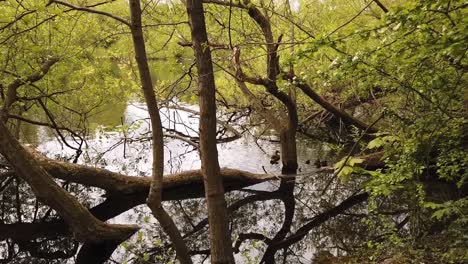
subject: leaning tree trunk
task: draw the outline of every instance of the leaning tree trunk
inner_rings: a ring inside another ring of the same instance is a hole
[[[41,166],[31,153],[26,150],[10,132],[7,128],[4,120],[6,115],[3,111],[0,110],[0,152],[9,162],[15,171],[32,189],[38,200],[54,209],[65,221],[68,224],[76,239],[83,242],[117,241],[121,242],[125,240],[138,230],[138,227],[133,225],[111,225],[100,221],[91,214],[86,207],[79,203],[77,199],[63,189],[55,182],[50,174]]]
[[[190,256],[182,237],[175,224],[163,207],[162,202],[163,177],[164,161],[163,138],[162,124],[156,98],[154,94],[153,86],[147,59],[141,21],[141,9],[139,0],[130,0],[131,22],[131,30],[136,59],[138,66],[144,97],[148,108],[148,112],[150,116],[152,132],[153,156],[153,170],[152,168],[153,179],[148,197],[147,203],[153,214],[156,217],[164,231],[168,234],[175,248],[178,259],[182,263],[192,263]]]
[[[216,117],[215,86],[210,48],[206,45],[208,42],[205,23],[203,6],[201,0],[189,0],[186,2],[189,19],[191,26],[191,33],[193,46],[198,72],[199,99],[200,109],[200,142],[201,168],[204,178],[205,192],[208,208],[208,213],[211,249],[211,259],[212,263],[234,263],[230,233],[228,225],[228,216],[224,194],[224,190],[220,173],[216,143]]]

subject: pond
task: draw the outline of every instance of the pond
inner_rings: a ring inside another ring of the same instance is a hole
[[[111,115],[107,112],[114,113],[115,106],[90,119],[91,127],[95,129],[86,140],[88,147],[84,147],[84,153],[78,162],[89,165],[91,164],[130,175],[150,175],[152,154],[150,149],[149,128],[149,116],[144,104],[137,102],[130,102],[125,105],[124,111],[118,115]],[[279,164],[270,164],[270,157],[275,151],[280,149],[276,136],[269,136],[260,138],[244,133],[242,137],[234,141],[218,144],[218,152],[220,167],[226,167],[244,170],[255,173],[264,173],[264,169],[271,173],[280,173],[281,169]],[[165,173],[174,173],[186,170],[199,169],[201,164],[197,149],[185,142],[170,138],[165,138]],[[60,156],[69,159],[76,154],[74,150],[66,147],[63,143],[59,142],[50,129],[42,127],[34,130],[29,126],[24,135],[24,141],[33,145],[41,152],[52,157]],[[161,115],[163,127],[177,130],[193,137],[198,136],[198,116],[183,110],[161,108]],[[302,144],[298,144],[298,161],[302,170],[307,171],[314,167],[304,163],[308,160],[313,160],[317,158],[317,147]],[[191,105],[182,105],[182,108],[197,111],[197,106]]]
[[[273,196],[269,199],[259,198],[238,207],[231,215],[231,225],[234,241],[246,234],[262,234],[268,237],[274,237],[283,224],[286,214],[292,214],[291,232],[297,231],[315,215],[336,205],[354,191],[357,185],[348,186],[337,183],[324,191],[330,175],[326,173],[318,173],[312,162],[306,162],[323,156],[323,149],[298,141],[299,174],[293,183],[292,196]],[[130,102],[116,108],[115,114],[103,113],[92,121],[92,135],[87,137],[78,163],[94,166],[128,175],[142,177],[151,177],[151,143],[149,139],[149,117],[144,105],[138,102]],[[107,221],[110,223],[123,224],[127,223],[136,224],[143,228],[127,242],[121,245],[114,253],[109,263],[138,263],[148,255],[158,255],[162,264],[174,260],[158,252],[167,247],[167,239],[145,205],[141,205]],[[255,137],[255,127],[238,139],[218,144],[219,162],[221,167],[239,169],[254,173],[266,173],[280,175],[281,169],[280,164],[270,164],[270,157],[279,147],[274,136]],[[181,230],[183,234],[190,234],[186,239],[190,248],[200,250],[209,249],[206,224],[196,232],[192,232],[207,216],[203,198],[187,200],[166,202],[165,206]],[[288,263],[310,263],[316,249],[330,247],[336,255],[340,251],[333,241],[345,234],[336,234],[336,229],[345,228],[347,223],[345,218],[334,221],[334,230],[318,229],[307,234],[304,239],[290,248],[295,252],[288,259]],[[185,141],[166,137],[164,149],[166,174],[200,168],[200,159],[196,148]],[[169,131],[175,130],[193,138],[197,137],[198,125],[197,106],[181,104],[177,106],[183,110],[165,107],[161,109],[163,125]],[[45,128],[31,129],[23,129],[23,141],[31,143],[36,146],[37,150],[50,157],[71,161],[76,152],[60,143],[51,131]],[[275,192],[281,186],[278,180],[252,186],[244,190],[229,192],[226,196],[229,206],[233,206],[252,196]],[[246,239],[241,242],[235,255],[236,263],[258,263],[267,245]],[[84,203],[91,207],[104,201],[105,194],[101,189],[76,187],[69,189]],[[245,119],[239,119],[233,128],[242,131],[247,123]],[[199,255],[194,258],[195,263],[210,262],[205,256]],[[219,114],[218,119],[225,120],[226,114]],[[292,211],[285,210],[285,206],[292,206]],[[69,144],[77,144],[71,140]]]

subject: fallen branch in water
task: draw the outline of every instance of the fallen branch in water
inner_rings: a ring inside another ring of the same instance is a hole
[[[101,188],[109,192],[114,192],[126,194],[141,192],[147,192],[151,183],[151,178],[145,177],[129,176],[122,174],[99,168],[53,160],[36,154],[39,164],[55,178],[88,186]],[[203,178],[200,170],[190,170],[183,172],[164,176],[164,193],[170,193],[180,191],[184,189],[182,195],[193,196],[189,194],[194,190],[203,189]],[[245,171],[234,169],[223,168],[220,173],[224,180],[224,185],[226,190],[238,189],[255,184],[271,180],[277,177],[267,174],[256,174]]]

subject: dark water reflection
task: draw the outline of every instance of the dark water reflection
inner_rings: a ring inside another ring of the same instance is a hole
[[[135,176],[149,176],[151,169],[151,148],[148,138],[148,115],[143,105],[139,103],[128,103],[125,107],[117,106],[113,115],[108,113],[95,120],[95,129],[89,138],[79,163],[105,168],[109,170]],[[322,158],[322,151],[316,147],[298,142],[298,157],[300,172],[294,184],[293,198],[294,214],[292,221],[290,235],[316,215],[336,205],[351,194],[358,186],[334,184],[326,192],[322,191],[329,181],[330,173],[318,173],[312,162],[306,164],[307,160]],[[115,251],[109,263],[121,263],[125,262],[144,263],[148,256],[157,259],[157,263],[166,263],[174,259],[173,252],[168,255],[166,239],[146,206],[141,205],[108,221],[110,223],[135,223],[142,227],[141,231]],[[240,139],[218,145],[220,166],[239,169],[257,173],[280,174],[280,165],[270,165],[270,155],[279,148],[278,144],[267,140],[255,140],[253,136],[246,135]],[[274,237],[283,224],[285,211],[282,198],[278,196],[273,199],[257,199],[240,207],[232,212],[231,223],[234,241],[245,234],[261,234],[267,237]],[[332,223],[334,227],[330,226],[315,229],[302,240],[289,248],[287,263],[311,263],[312,256],[317,246],[334,245],[342,238],[345,247],[356,237],[335,232],[348,223],[344,216]],[[187,143],[174,139],[165,139],[165,173],[171,173],[200,168],[200,161],[197,151]],[[191,233],[194,228],[206,218],[205,204],[202,198],[164,203],[177,223],[183,234]],[[76,154],[73,150],[66,148],[56,140],[51,132],[42,128],[34,130],[28,127],[24,131],[24,141],[36,143],[38,150],[51,157],[70,157]],[[163,125],[168,128],[173,128],[195,137],[198,129],[198,118],[190,113],[165,108],[160,111],[163,115]],[[236,255],[236,263],[258,263],[267,246],[261,241],[246,240],[238,246],[239,251]],[[281,182],[275,181],[247,188],[251,191],[237,191],[226,194],[229,205],[234,206],[241,201],[260,194],[277,190]],[[96,205],[104,200],[101,190],[81,186],[67,185],[66,187],[88,206]],[[44,216],[48,212],[44,208],[34,211],[34,199],[27,195],[31,193],[27,185],[21,184],[24,211],[23,222],[32,221],[34,215]],[[203,226],[199,231],[186,238],[191,249],[198,250],[209,249],[207,234],[207,227]],[[38,258],[34,258],[23,252],[16,257],[14,261],[29,263],[49,263]],[[3,204],[14,204],[14,196],[15,188],[7,188],[2,197]],[[10,219],[4,222],[12,223],[16,222],[14,209],[6,212],[4,208],[3,215],[10,215]],[[200,264],[205,258],[202,254],[193,259]],[[73,259],[57,261],[73,263]],[[58,246],[51,243],[45,243],[53,248]],[[4,243],[6,249],[10,246]]]

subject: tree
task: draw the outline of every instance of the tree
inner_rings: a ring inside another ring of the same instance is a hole
[[[161,224],[162,227],[172,240],[177,253],[178,258],[181,263],[192,263],[190,256],[188,254],[188,250],[177,227],[169,215],[164,209],[162,203],[163,177],[164,156],[163,147],[163,134],[161,120],[158,105],[154,94],[152,81],[149,69],[142,29],[140,0],[134,0],[130,2],[132,36],[136,55],[136,60],[138,65],[142,87],[152,126],[153,160],[153,179],[148,197],[147,203],[154,215]]]
[[[205,187],[205,193],[208,209],[211,249],[211,259],[213,263],[234,263],[231,238],[228,223],[228,216],[224,194],[224,189],[222,181],[220,177],[220,172],[216,142],[216,121],[215,86],[213,69],[210,49],[207,45],[208,41],[206,30],[202,0],[190,0],[186,2],[188,15],[190,20],[192,41],[198,72],[199,102],[200,108],[200,152],[202,165],[201,169],[204,177]]]

